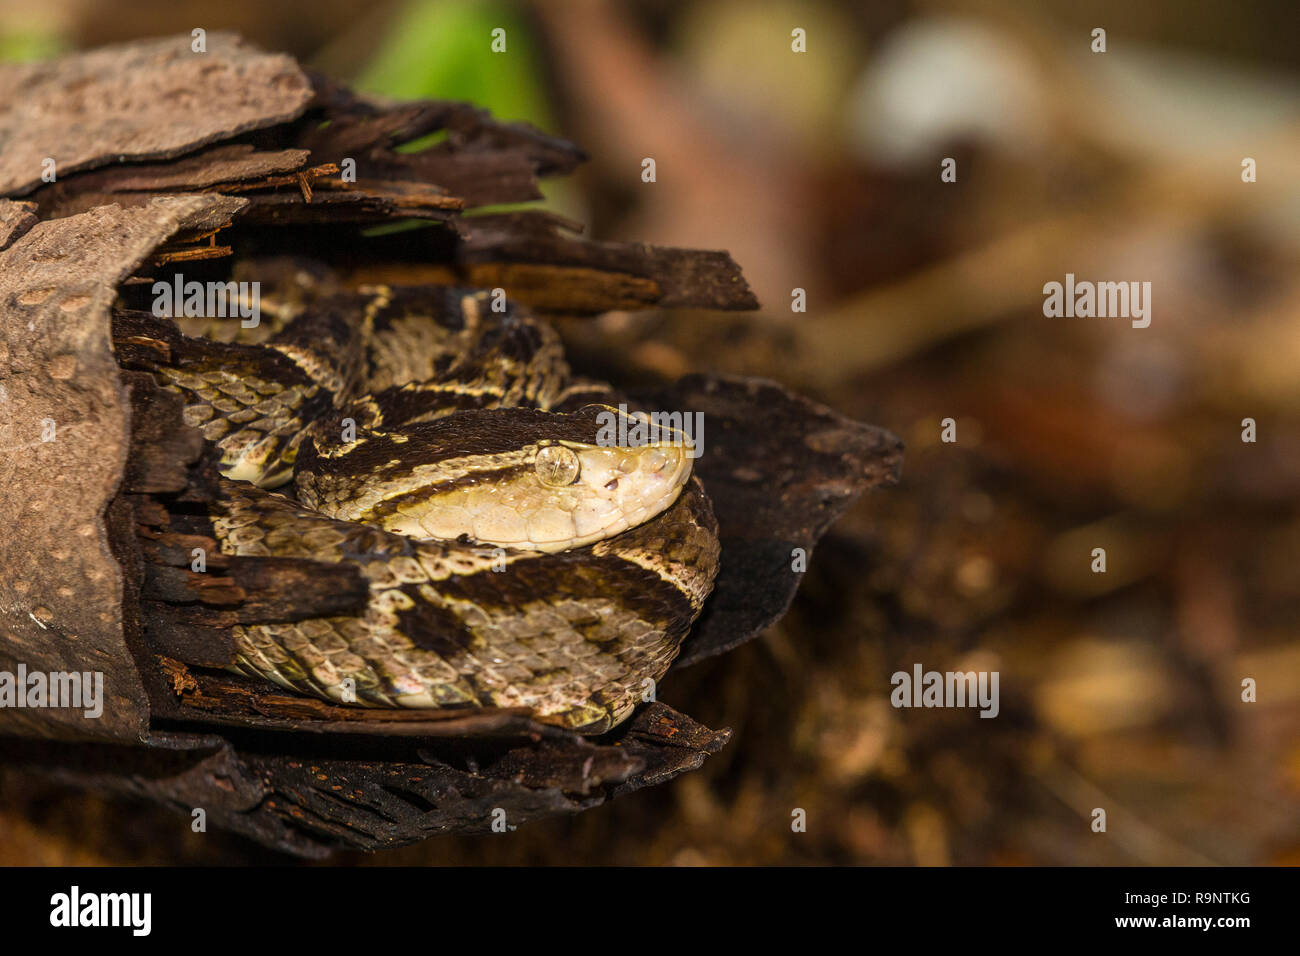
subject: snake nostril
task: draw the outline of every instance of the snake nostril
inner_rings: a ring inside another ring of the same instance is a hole
[[[619,482],[618,478],[614,478],[607,482],[604,487],[608,490],[612,491],[617,489]]]

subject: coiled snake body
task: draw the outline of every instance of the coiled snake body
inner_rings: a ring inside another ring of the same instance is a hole
[[[220,453],[221,498],[209,515],[214,535],[227,554],[304,558],[355,564],[370,586],[365,613],[234,628],[238,670],[329,701],[391,707],[530,707],[541,719],[596,733],[624,719],[667,670],[711,589],[720,557],[713,514],[681,434],[628,448],[603,439],[618,397],[604,385],[571,380],[557,337],[550,327],[514,310],[493,312],[486,293],[434,288],[376,289],[322,297],[285,326],[273,321],[249,334],[263,340],[219,342],[182,334],[170,320],[138,316],[133,328],[162,341],[161,356],[144,363],[166,387],[182,391],[187,423],[199,427]],[[210,331],[192,320],[179,319],[185,332]]]

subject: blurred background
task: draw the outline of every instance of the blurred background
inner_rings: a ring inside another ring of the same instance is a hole
[[[469,100],[579,142],[593,160],[565,183],[548,184],[545,205],[588,224],[588,236],[730,250],[764,305],[755,314],[637,313],[561,323],[576,364],[616,365],[624,385],[713,370],[776,378],[849,416],[892,429],[908,443],[902,484],[861,500],[820,545],[790,615],[760,640],[665,679],[662,699],[735,738],[699,771],[582,814],[498,836],[445,838],[380,856],[340,855],[335,863],[898,864],[1300,864],[1300,52],[1294,3],[1060,2],[670,0],[434,0],[347,2],[0,0],[0,57],[17,60],[195,28],[228,29],[376,94]],[[268,862],[272,854],[224,833],[197,834],[170,812],[0,774],[0,863]],[[991,721],[970,710],[894,710],[889,676],[919,663],[927,670],[998,670],[1002,713]],[[1151,327],[1135,330],[1126,319],[1045,318],[1042,287],[1070,272],[1082,279],[1151,282]],[[1107,549],[1108,573],[1090,571],[1095,547]],[[656,159],[657,182],[641,182],[642,158]],[[1107,809],[1107,833],[1091,831],[1094,807]],[[940,181],[942,159],[956,159],[957,182]],[[495,27],[506,29],[507,53],[490,52]],[[1243,678],[1257,681],[1257,703],[1241,701]],[[807,811],[807,833],[791,832],[793,809]],[[956,420],[956,443],[939,440],[944,418]],[[1256,161],[1257,182],[1242,182],[1244,158]],[[805,290],[807,312],[792,312],[793,289]],[[794,29],[806,31],[806,53],[791,51]],[[1106,53],[1091,52],[1097,27],[1106,30]],[[1245,418],[1256,422],[1257,442],[1242,442]]]

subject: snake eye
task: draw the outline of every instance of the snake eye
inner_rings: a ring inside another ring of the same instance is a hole
[[[538,451],[535,461],[535,472],[543,484],[554,487],[568,486],[578,479],[580,468],[580,462],[576,452],[561,445],[549,445],[543,447]]]

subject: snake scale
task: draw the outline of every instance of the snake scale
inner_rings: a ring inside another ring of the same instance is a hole
[[[670,666],[713,585],[720,558],[714,516],[681,434],[618,447],[601,438],[620,399],[608,386],[571,377],[556,331],[513,305],[496,312],[487,292],[439,287],[372,287],[332,292],[276,310],[254,330],[220,319],[220,342],[212,321],[117,312],[113,331],[122,363],[148,369],[164,387],[184,395],[184,418],[214,444],[222,478],[208,518],[224,554],[296,558],[355,565],[369,585],[364,613],[234,627],[237,670],[334,703],[411,708],[528,707],[541,719],[587,733],[603,732],[627,717]]]

